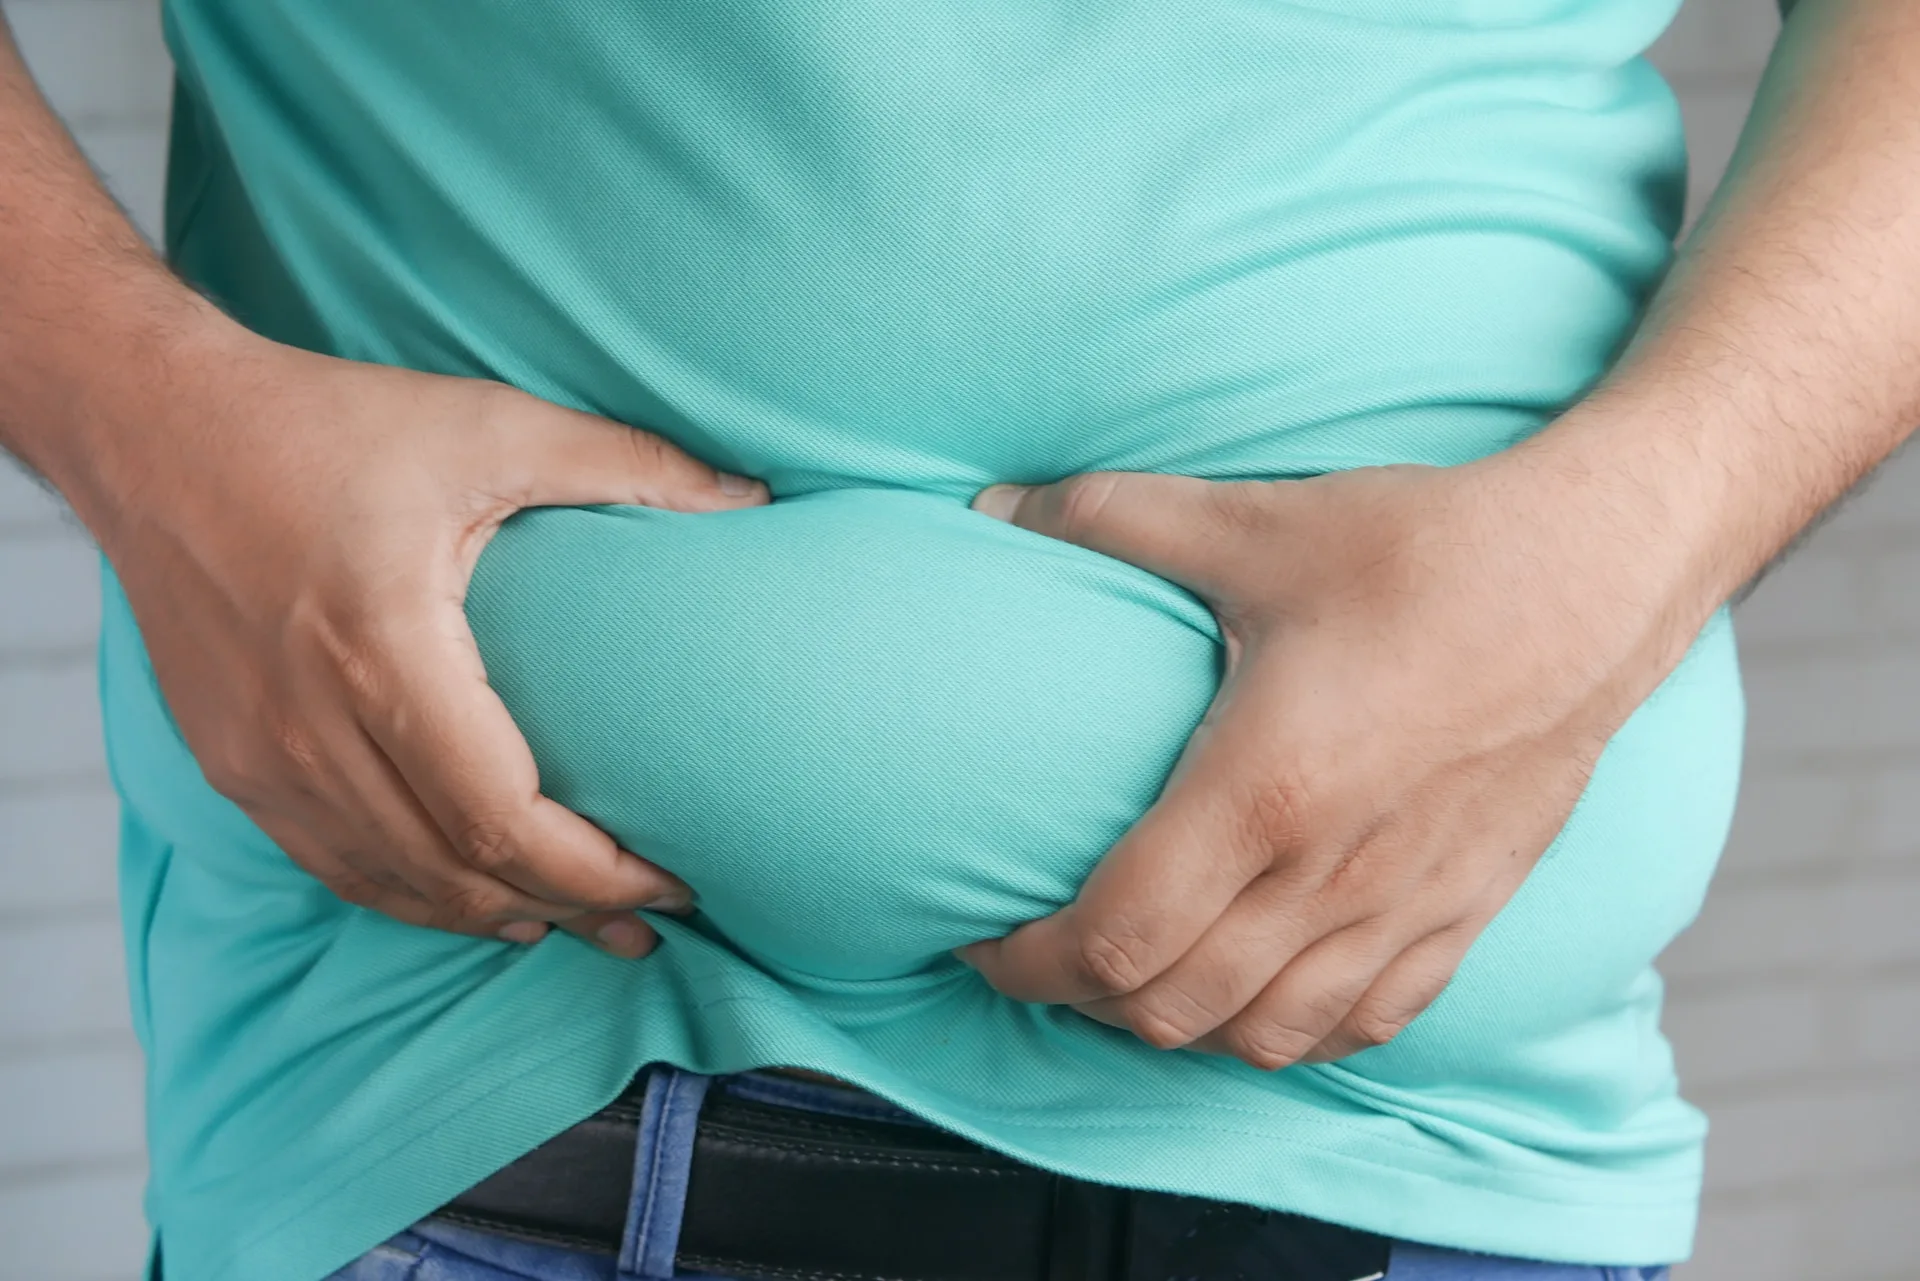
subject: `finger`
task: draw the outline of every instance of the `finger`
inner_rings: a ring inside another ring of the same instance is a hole
[[[288,857],[341,900],[407,924],[478,937],[495,938],[522,944],[536,943],[547,933],[547,924],[537,921],[447,920],[440,906],[417,892],[377,862],[338,853],[339,846],[324,844],[299,834],[305,828],[275,832],[283,824],[255,819]]]
[[[1196,1043],[1200,1048],[1234,1057],[1262,1070],[1275,1070],[1301,1060],[1338,1027],[1402,949],[1379,921],[1365,921],[1335,932],[1302,950],[1240,1011]]]
[[[1301,1059],[1308,1062],[1329,1062],[1390,1042],[1437,999],[1451,981],[1479,929],[1462,924],[1439,931],[1411,945],[1388,965],[1334,1028]]]
[[[522,945],[538,944],[550,931],[549,923],[540,921],[518,920],[501,923],[476,921],[468,918],[450,918],[441,905],[409,892],[382,896],[378,901],[358,905],[405,924],[438,932],[485,938]]]
[[[559,927],[613,955],[628,959],[635,959],[649,954],[658,943],[658,935],[644,920],[630,912],[590,913],[560,921]]]
[[[366,691],[362,716],[367,732],[396,767],[408,790],[437,825],[460,863],[543,900],[577,911],[685,906],[692,893],[679,879],[625,851],[600,829],[540,793],[537,767],[525,741],[504,705],[490,687],[463,618],[454,610],[441,636],[390,634],[382,648],[395,689]]]
[[[353,869],[377,885],[404,888],[437,908],[439,924],[465,932],[484,932],[512,922],[545,921],[577,913],[577,907],[543,901],[463,863],[381,748],[346,711],[347,704],[329,682],[307,679],[300,705],[322,709],[298,730],[284,728],[275,736],[293,773],[278,794],[297,798],[295,821],[277,824],[302,845],[322,844],[321,857]]]
[[[1186,587],[1211,601],[1233,594],[1236,552],[1257,537],[1271,559],[1276,486],[1265,482],[1223,482],[1156,473],[1089,472],[1041,487],[995,485],[981,491],[971,504],[975,510],[1041,534],[1079,545],[1131,563]]]
[[[1202,724],[1188,744],[1159,800],[1095,867],[1072,903],[1050,916],[1021,926],[1004,938],[971,945],[958,953],[1004,994],[1029,1002],[1076,1004],[1137,992],[1185,955],[1257,876],[1290,858],[1305,840],[1308,814],[1306,796],[1264,742],[1273,719],[1266,698],[1253,689],[1220,705],[1220,717]]]
[[[434,908],[434,926],[479,934],[511,925],[555,921],[578,915],[579,906],[547,900],[471,866],[462,859],[380,747],[356,725],[357,744],[336,754],[335,767],[352,786],[351,801],[340,808],[366,820],[344,848],[344,858],[375,875],[394,876]],[[535,941],[544,932],[518,928],[504,935],[517,941]]]
[[[517,507],[604,504],[633,504],[691,512],[726,510],[765,504],[770,497],[764,483],[713,468],[659,436],[606,419],[557,406],[517,392],[508,392],[506,404],[492,423],[507,443],[505,458],[511,479],[505,496]]]
[[[1252,882],[1193,946],[1161,974],[1131,994],[1109,999],[1102,1021],[1117,1021],[1157,1048],[1178,1048],[1204,1037],[1240,1014],[1290,962],[1318,942],[1355,924],[1353,910],[1341,916],[1338,907],[1317,896],[1304,896],[1285,876],[1269,873]]]

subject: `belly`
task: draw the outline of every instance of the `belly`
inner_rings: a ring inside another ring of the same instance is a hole
[[[184,268],[266,331],[358,359],[502,379],[547,398],[663,433],[708,461],[766,479],[780,495],[864,486],[960,494],[996,480],[1045,480],[1100,466],[1210,476],[1295,474],[1387,462],[1453,463],[1504,447],[1559,411],[1600,373],[1667,263],[1684,169],[1678,113],[1657,76],[1632,55],[1664,25],[1672,0],[1419,0],[1315,4],[851,3],[392,3],[187,0],[174,6],[175,49],[206,102],[184,94],[181,190],[197,193],[173,239]]]
[[[711,927],[765,967],[832,980],[906,974],[1058,905],[1152,799],[1214,689],[1218,647],[1204,610],[1152,576],[966,513],[961,501],[981,485],[1111,467],[1215,477],[1296,475],[1387,462],[1453,463],[1501,448],[1544,423],[1597,377],[1666,263],[1682,158],[1672,100],[1634,53],[1663,23],[1668,0],[1623,0],[1619,29],[1596,34],[1580,7],[1521,0],[1385,6],[1393,21],[1341,17],[1353,5],[1153,5],[483,4],[484,21],[449,6],[197,2],[174,15],[200,174],[173,245],[184,270],[268,333],[360,359],[501,379],[544,397],[659,432],[708,461],[767,480],[780,501],[757,512],[695,517],[612,509],[529,513],[511,522],[482,560],[470,604],[489,674],[535,747],[547,791],[696,886]],[[1519,27],[1497,37],[1467,21],[1506,12]]]
[[[634,508],[532,511],[509,522],[480,561],[468,607],[491,678],[533,744],[547,792],[694,886],[708,926],[756,963],[797,980],[890,978],[951,961],[949,948],[1003,932],[1067,902],[1093,864],[1152,801],[1215,689],[1219,650],[1210,615],[1193,598],[1141,570],[980,517],[952,499],[896,490],[828,491],[737,513],[691,516]]]

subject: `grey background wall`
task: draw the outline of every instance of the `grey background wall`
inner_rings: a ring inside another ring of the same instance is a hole
[[[1912,1278],[1920,1252],[1920,659],[1920,456],[1895,461],[1740,611],[1753,715],[1741,816],[1708,911],[1663,962],[1672,996],[1668,1021],[1692,1095],[1713,1117],[1708,1200],[1698,1255],[1684,1281]],[[0,461],[0,1281],[131,1281],[143,1252],[140,1061],[126,1019],[113,882],[113,804],[103,771],[91,663],[97,577],[89,544],[53,501]],[[158,223],[168,71],[153,0],[4,0],[4,10],[48,92],[112,187],[150,233]],[[1770,0],[1690,0],[1656,55],[1681,95],[1694,151],[1695,207],[1720,174],[1777,26]]]

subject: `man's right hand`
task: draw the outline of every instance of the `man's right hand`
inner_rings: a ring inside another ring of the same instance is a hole
[[[624,957],[650,951],[655,936],[632,909],[685,905],[688,888],[543,795],[529,748],[489,685],[463,612],[468,579],[485,541],[514,511],[534,505],[643,504],[699,512],[764,504],[764,487],[716,472],[658,438],[493,384],[331,359],[270,342],[243,329],[173,279],[106,194],[27,76],[0,14],[0,443],[54,483],[99,540],[130,598],[170,709],[206,775],[298,863],[345,899],[412,923],[530,943],[554,921]]]
[[[107,515],[91,522],[129,597],[170,709],[211,785],[241,807],[289,856],[344,899],[416,924],[531,943],[554,921],[620,955],[643,955],[655,938],[632,908],[684,909],[689,890],[541,793],[532,754],[488,681],[462,609],[469,578],[485,542],[514,511],[540,505],[639,504],[697,513],[764,504],[763,486],[715,471],[656,436],[548,403],[501,385],[332,359],[269,342],[231,326],[116,436],[121,480]]]

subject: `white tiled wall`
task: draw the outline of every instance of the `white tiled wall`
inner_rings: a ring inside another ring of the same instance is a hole
[[[114,806],[104,773],[94,688],[92,646],[98,616],[96,560],[88,542],[53,501],[0,459],[0,1281],[132,1281],[143,1257],[140,1058],[128,1023],[114,889]],[[110,183],[151,236],[158,228],[169,68],[159,41],[157,5],[149,0],[5,0],[4,11],[47,90]]]
[[[1724,871],[1701,923],[1669,954],[1670,1020],[1691,1094],[1713,1117],[1708,1200],[1699,1256],[1684,1281],[1910,1281],[1920,1274],[1920,457],[1894,462],[1740,611],[1753,714],[1744,802]],[[112,804],[101,764],[91,670],[95,577],[84,539],[41,492],[0,463],[0,1281],[129,1281],[141,1256],[138,1059],[126,1024],[112,886]],[[153,0],[4,0],[4,9],[52,96],[116,191],[149,231],[157,226],[167,79]],[[1723,166],[1775,28],[1770,0],[1690,0],[1657,56],[1681,93],[1694,146],[1696,204]]]

